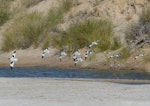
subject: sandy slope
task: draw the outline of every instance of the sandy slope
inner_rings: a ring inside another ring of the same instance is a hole
[[[147,50],[137,51],[134,53],[132,55],[128,60],[124,61],[120,61],[112,60],[108,63],[107,59],[106,61],[105,53],[99,53],[95,56],[95,60],[91,61],[86,61],[83,63],[78,64],[75,68],[89,68],[104,69],[106,70],[115,68],[122,69],[122,68],[136,69],[145,70],[150,72],[150,61],[144,62],[143,59],[134,60],[134,57],[140,53],[142,53],[149,54],[150,50],[149,47]],[[72,58],[66,58],[63,62],[59,62],[58,57],[58,55],[55,55],[57,51],[56,49],[52,49],[51,54],[46,56],[47,57],[43,60],[41,59],[41,55],[42,51],[39,47],[39,49],[28,48],[30,49],[22,50],[17,50],[17,56],[19,59],[19,60],[15,65],[16,67],[29,66],[44,66],[57,67],[74,68]],[[28,12],[37,11],[39,11],[43,13],[46,13],[48,9],[58,5],[60,0],[43,0],[43,1],[36,5],[30,8],[28,8]],[[71,11],[72,14],[76,14],[82,10],[86,9],[84,10],[90,11],[90,9],[88,10],[90,2],[95,0],[79,0],[80,8],[77,6],[74,7]],[[9,62],[8,58],[10,58],[11,54],[13,51],[9,52],[11,53],[0,53],[0,66],[9,66]],[[9,26],[13,23],[13,19],[9,21],[0,28],[0,47],[1,47],[2,41],[1,39],[3,38],[2,36],[4,32],[8,29],[9,29]],[[115,0],[120,4],[118,5],[123,4],[124,6],[124,3],[121,3],[120,0]],[[110,52],[110,55],[116,52],[114,51]],[[15,0],[17,1],[14,3],[18,3],[19,0]],[[135,0],[137,1],[135,2],[140,1],[142,0]],[[17,6],[19,5],[15,4],[13,4]],[[117,21],[119,20],[117,19],[116,19]],[[122,19],[121,22],[123,22]],[[125,1],[127,0],[122,0]],[[84,50],[83,52],[85,53]],[[143,2],[143,0],[141,1]],[[102,5],[104,5],[103,3]],[[115,4],[114,6],[116,6]],[[116,13],[118,13],[117,11]]]
[[[59,5],[58,0],[44,0],[37,5],[33,6],[34,7],[29,8],[29,12],[36,11],[44,13],[47,13],[48,12],[50,8],[57,7]]]
[[[150,99],[150,86],[149,84],[133,85],[114,83],[109,82],[102,80],[96,80],[74,79],[62,79],[30,78],[0,78],[0,105],[3,106],[136,106],[149,106],[150,104],[149,97]]]

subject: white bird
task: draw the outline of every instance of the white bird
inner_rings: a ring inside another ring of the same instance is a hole
[[[74,62],[77,58],[77,56],[75,54],[73,57]]]
[[[90,44],[89,47],[90,48],[94,45]]]
[[[83,60],[80,56],[80,58],[77,58],[74,63],[75,67],[78,62],[83,62]]]
[[[10,58],[10,62],[15,62],[19,60],[13,56]]]
[[[13,56],[16,57],[16,51],[14,51],[12,55],[13,58]]]
[[[86,50],[85,56],[85,60],[86,60],[88,56],[92,54],[94,52],[92,50],[88,50],[87,52]]]
[[[76,56],[79,56],[81,54],[80,51],[81,50],[78,50],[74,52],[75,57]]]
[[[88,55],[86,52],[84,58],[85,56],[85,61],[87,59]]]
[[[97,41],[93,41],[89,46],[90,49],[92,46],[98,45],[99,40],[95,40]]]
[[[59,58],[61,62],[62,60],[62,58],[68,55],[67,54],[65,51],[63,51],[61,52]]]
[[[10,65],[11,71],[14,67],[14,63],[18,61],[18,60],[15,56],[17,55],[12,55],[12,57],[10,59]]]
[[[114,54],[114,57],[118,58],[122,55],[119,54]]]
[[[89,55],[94,53],[93,52],[92,50],[91,50],[89,50],[87,51]]]
[[[42,60],[46,54],[50,53],[50,52],[49,48],[46,48],[42,53]]]
[[[78,50],[74,52],[73,58],[74,62],[77,58],[77,57],[81,55],[80,50]]]
[[[62,51],[60,55],[63,56],[67,56],[67,53],[64,51]]]
[[[122,56],[119,54],[114,54],[108,57],[111,58],[118,58]]]
[[[144,54],[140,54],[136,56],[135,55],[135,59],[139,58],[140,57],[144,57]]]
[[[81,55],[80,50],[78,50],[74,52],[73,57],[74,62],[77,58],[77,57]]]
[[[60,54],[59,59],[61,62],[62,60],[62,56]]]
[[[14,68],[14,64],[13,60],[10,64],[10,69],[12,70]]]

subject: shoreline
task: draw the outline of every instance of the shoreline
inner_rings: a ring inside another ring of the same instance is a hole
[[[59,61],[59,55],[56,55],[59,51],[55,49],[51,49],[51,50],[50,54],[46,55],[44,59],[41,59],[41,55],[42,51],[39,47],[38,49],[28,48],[30,49],[22,50],[17,50],[17,56],[18,60],[15,64],[15,67],[45,67],[56,68],[73,69],[82,69],[89,70],[87,69],[94,70],[102,70],[107,71],[111,70],[118,71],[124,71],[139,72],[143,72],[150,73],[150,67],[149,63],[146,64],[141,61],[136,61],[132,62],[133,60],[134,59],[130,58],[129,59],[125,61],[119,60],[112,60],[108,62],[104,56],[106,54],[102,53],[96,54],[95,59],[91,60],[87,60],[82,63],[77,64],[77,66],[74,66],[74,63],[71,57],[67,57],[62,60],[62,62]],[[14,51],[7,53],[0,53],[0,67],[9,67],[9,59],[11,55],[11,54]],[[119,63],[119,67],[118,65]],[[113,65],[115,66],[112,66]]]
[[[57,66],[42,65],[33,65],[29,64],[31,65],[23,65],[15,67],[16,68],[34,68],[38,67],[43,68],[48,68],[63,69],[72,69],[87,70],[94,70],[101,71],[116,72],[123,72],[121,73],[127,72],[136,73],[134,72],[142,73],[146,73],[150,74],[150,72],[145,71],[144,69],[138,68],[129,68],[131,67],[125,68],[121,68],[123,69],[117,68],[112,68],[114,69],[108,68],[104,69],[103,67],[102,69],[100,68],[86,67],[79,67],[81,66],[74,67],[76,66],[69,67],[61,66],[57,65],[59,66],[55,65]],[[6,68],[10,68],[9,67],[8,65],[4,65],[0,64],[0,67]]]

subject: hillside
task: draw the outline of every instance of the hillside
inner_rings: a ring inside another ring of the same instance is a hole
[[[125,69],[136,70],[136,69],[148,71],[150,72],[150,32],[150,0],[33,0],[32,2],[29,0],[23,1],[25,0],[6,0],[5,7],[8,11],[8,18],[4,15],[0,16],[0,20],[5,19],[0,26],[0,36],[1,60],[4,60],[0,64],[5,66],[7,63],[6,57],[9,57],[10,53],[14,50],[18,50],[20,52],[19,57],[23,59],[17,64],[21,64],[23,67],[24,61],[27,66],[28,60],[24,59],[27,57],[22,57],[23,54],[34,50],[34,48],[36,52],[34,57],[33,55],[33,59],[37,58],[40,53],[41,55],[42,49],[49,47],[53,49],[51,57],[54,55],[54,62],[52,66],[57,67],[57,57],[59,56],[54,54],[60,50],[65,50],[72,54],[76,49],[80,49],[83,53],[87,50],[87,46],[94,40],[101,40],[98,46],[94,48],[94,55],[87,61],[79,65],[79,67],[87,68],[106,69]],[[59,63],[58,66],[67,67],[74,67],[69,57],[63,64]],[[119,59],[109,59],[108,57],[114,54],[118,54],[119,52],[123,57]],[[135,60],[134,57],[140,54],[144,54],[144,57]],[[33,66],[40,65],[45,63],[33,62]],[[47,62],[47,67],[51,64]],[[88,22],[87,20],[93,20]],[[38,58],[37,61],[41,61]]]

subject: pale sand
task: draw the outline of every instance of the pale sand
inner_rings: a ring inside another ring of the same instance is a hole
[[[137,84],[133,85],[127,84],[114,83],[114,81],[109,80],[102,80],[80,79],[61,79],[41,78],[0,78],[0,106],[150,106],[150,83],[149,81],[145,81],[149,84]]]

